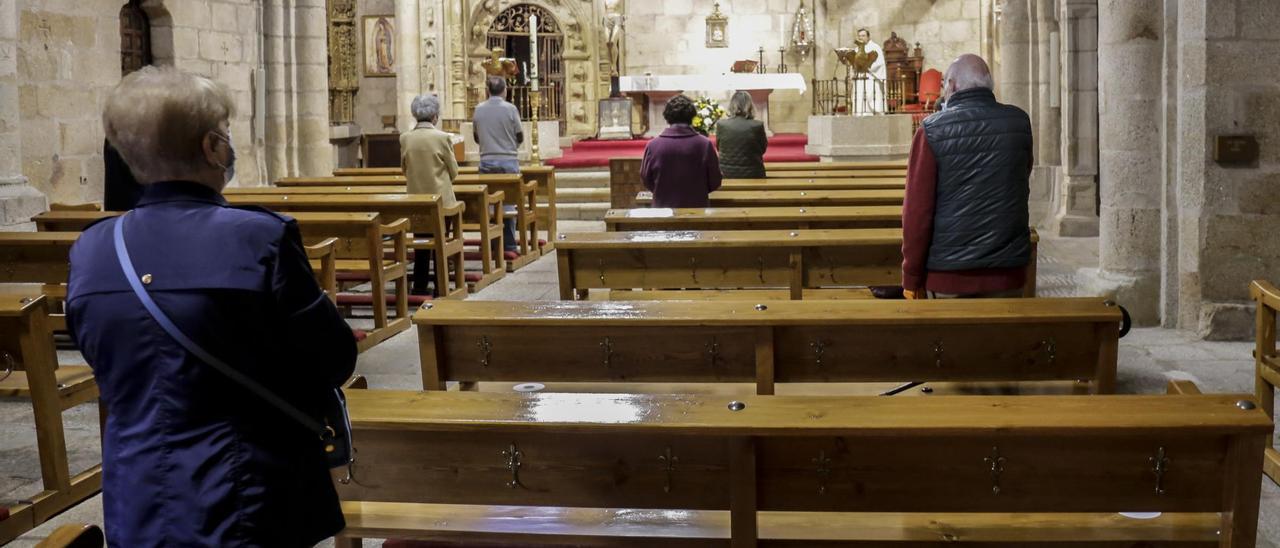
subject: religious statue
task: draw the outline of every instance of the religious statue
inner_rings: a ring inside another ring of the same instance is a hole
[[[620,56],[621,42],[625,25],[624,9],[622,5],[622,0],[605,0],[605,15],[602,22],[608,51],[608,58],[610,65],[612,77],[618,77],[620,73]]]
[[[814,26],[813,19],[806,4],[802,1],[796,12],[792,28],[791,40],[791,48],[802,57],[808,57],[813,45]]]
[[[499,76],[508,79],[512,78],[520,73],[516,60],[512,58],[501,57],[505,50],[499,47],[492,48],[490,58],[480,64],[488,76]]]
[[[375,26],[375,35],[374,42],[376,46],[375,55],[376,65],[376,72],[381,73],[394,73],[395,69],[394,42],[395,36],[395,32],[390,22],[384,17],[378,19]]]

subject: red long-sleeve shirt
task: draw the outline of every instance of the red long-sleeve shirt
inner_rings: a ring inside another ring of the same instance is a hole
[[[903,206],[903,247],[902,284],[905,290],[918,291],[926,290],[939,293],[965,295],[1009,291],[1025,285],[1026,267],[978,269],[951,271],[927,271],[927,260],[933,231],[938,171],[935,156],[921,128],[914,136],[908,165],[906,193]]]

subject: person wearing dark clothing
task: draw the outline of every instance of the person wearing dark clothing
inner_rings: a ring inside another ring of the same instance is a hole
[[[910,297],[1005,297],[1020,296],[1031,257],[1028,202],[1032,155],[1032,131],[1028,115],[1016,106],[1001,104],[995,100],[991,75],[985,61],[974,55],[963,55],[951,65],[945,78],[946,108],[924,120],[912,143],[903,211],[903,286]]]
[[[294,220],[261,208],[229,206],[220,193],[234,170],[235,154],[227,131],[234,104],[228,89],[207,79],[170,68],[147,67],[126,77],[107,100],[104,116],[107,137],[133,168],[145,191],[134,210],[87,227],[71,250],[67,302],[67,326],[93,372],[108,414],[102,439],[104,529],[110,546],[149,547],[186,546],[259,546],[310,547],[342,530],[345,524],[320,438],[282,411],[189,352],[163,329],[132,289],[117,255],[112,232],[119,226],[137,276],[162,312],[190,339],[305,414],[320,419],[327,399],[353,372],[357,348],[351,330],[315,280]]]
[[[104,141],[104,211],[127,211],[133,209],[142,195],[143,189],[133,175],[130,169],[118,152],[108,141]]]
[[[766,175],[763,157],[768,148],[768,141],[763,122],[754,119],[754,107],[750,94],[738,90],[730,100],[729,113],[730,117],[719,121],[716,125],[717,146],[719,150],[719,160],[723,177],[729,179],[764,179]]]
[[[664,111],[664,117],[670,126],[661,135],[646,146],[641,166],[641,178],[646,188],[653,193],[653,206],[663,208],[706,208],[709,203],[709,193],[719,188],[722,181],[722,175],[715,147],[708,138],[696,132],[691,126],[696,111],[693,102],[682,94],[671,99]]]

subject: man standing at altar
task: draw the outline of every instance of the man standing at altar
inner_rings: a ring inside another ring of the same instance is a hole
[[[886,112],[887,106],[886,94],[888,86],[887,79],[887,66],[885,60],[885,54],[881,46],[872,40],[868,28],[860,28],[857,32],[857,46],[861,48],[870,56],[874,54],[870,69],[866,74],[866,79],[860,82],[854,81],[855,108],[854,112],[861,115],[882,114]]]
[[[903,206],[903,288],[907,298],[1019,297],[1025,282],[1031,255],[1028,202],[1034,138],[1028,114],[1018,107],[997,102],[993,93],[993,80],[987,62],[974,54],[961,55],[947,70],[942,86],[947,108],[926,118],[913,139],[908,167],[906,194]]]

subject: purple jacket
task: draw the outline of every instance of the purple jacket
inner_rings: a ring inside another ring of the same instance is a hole
[[[721,186],[722,178],[717,152],[711,141],[695,131],[689,125],[679,124],[670,127],[646,146],[640,174],[646,188],[654,193],[653,206],[663,208],[704,208],[709,205],[708,194]]]

